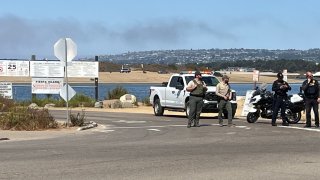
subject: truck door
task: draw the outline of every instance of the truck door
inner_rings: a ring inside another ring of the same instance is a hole
[[[167,106],[171,107],[175,107],[179,108],[184,107],[183,100],[184,99],[183,97],[185,93],[185,90],[180,90],[175,87],[179,84],[181,84],[185,89],[182,77],[178,76],[174,76],[173,78],[172,76],[170,83],[167,88],[166,97]]]

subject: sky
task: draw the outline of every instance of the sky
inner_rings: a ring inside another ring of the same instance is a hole
[[[274,49],[299,49],[303,50],[320,47],[320,1],[315,0],[179,0],[1,0],[0,13],[0,59],[7,58],[30,59],[32,55],[36,55],[37,59],[49,58],[54,59],[54,44],[61,38],[71,38],[77,45],[77,58],[92,57],[96,55],[117,54],[136,51],[190,49],[205,49],[218,48],[222,49],[237,48]]]

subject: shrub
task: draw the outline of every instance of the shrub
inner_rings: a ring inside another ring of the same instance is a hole
[[[0,97],[0,112],[6,112],[15,105],[14,101],[12,99],[8,99],[1,96]]]
[[[95,101],[95,99],[89,97],[83,94],[76,94],[69,102],[69,106],[72,107],[94,107]]]
[[[118,99],[122,96],[129,93],[128,92],[125,88],[124,88],[121,86],[117,86],[116,88],[111,91],[108,91],[108,99]]]
[[[53,99],[52,97],[46,98],[39,98],[33,97],[31,102],[25,101],[26,102],[21,102],[20,105],[24,105],[26,106],[30,104],[31,103],[36,103],[38,106],[43,107],[47,104],[51,104],[49,103],[55,104],[55,107],[65,107],[66,105],[66,101],[63,100],[65,99]],[[68,103],[70,107],[93,107],[95,102],[95,100],[83,94],[76,94]]]
[[[0,128],[4,130],[28,130],[26,131],[35,130],[39,130],[53,128],[57,128],[58,124],[54,119],[52,115],[50,114],[48,110],[44,109],[30,109],[24,106],[22,107],[13,107],[9,109],[7,113],[2,113],[0,117]]]
[[[81,115],[78,111],[77,115],[70,113],[70,119],[72,126],[82,126],[84,124],[85,120],[85,114],[84,110],[82,110]]]
[[[150,99],[149,97],[145,97],[142,101],[142,104],[146,106],[151,106]]]
[[[64,101],[63,99],[54,99],[50,97],[48,98],[43,98],[39,99],[41,98],[32,97],[32,102],[30,103],[34,103],[41,107],[43,107],[47,104],[53,103],[53,105],[54,103],[56,107],[63,107],[65,102]],[[24,104],[27,102],[22,103]]]

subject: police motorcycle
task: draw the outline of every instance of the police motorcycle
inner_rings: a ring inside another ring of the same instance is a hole
[[[272,119],[273,109],[273,100],[274,96],[271,92],[266,90],[268,85],[265,83],[263,83],[254,91],[251,98],[250,97],[249,107],[249,111],[247,115],[247,122],[251,123],[255,123],[258,119],[260,117],[268,119]],[[301,111],[304,111],[305,107],[304,96],[301,92],[297,94],[289,95],[285,101],[286,109],[285,113],[286,115],[286,121],[291,124],[295,124],[299,122],[301,118]],[[280,116],[280,111],[279,109],[278,116],[279,118]]]

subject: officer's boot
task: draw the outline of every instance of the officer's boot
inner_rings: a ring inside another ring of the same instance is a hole
[[[189,118],[188,121],[187,128],[190,128],[192,123],[192,122]]]
[[[219,119],[219,126],[222,127],[223,127],[223,119]]]
[[[195,120],[194,127],[200,127],[199,122],[199,120]]]

